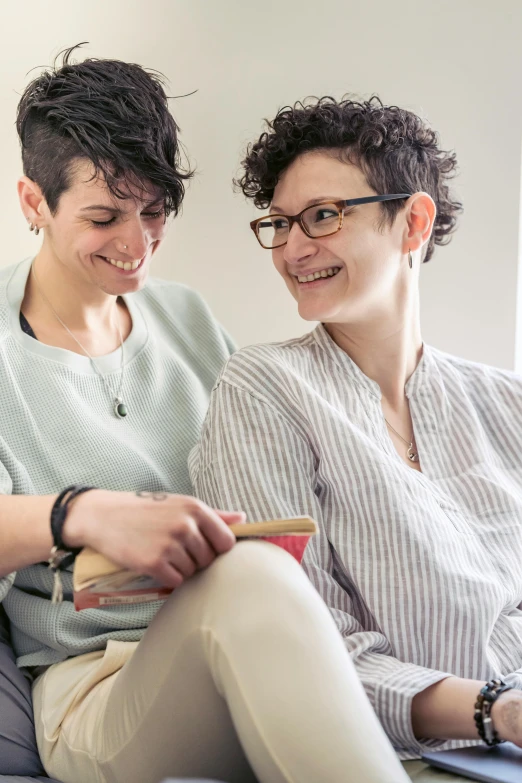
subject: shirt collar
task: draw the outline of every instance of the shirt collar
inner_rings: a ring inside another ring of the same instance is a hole
[[[347,353],[340,348],[330,336],[323,324],[319,324],[312,333],[316,342],[321,348],[342,370],[352,380],[364,388],[380,401],[382,397],[381,390],[377,382],[366,376],[355,362],[351,359]],[[417,366],[407,382],[405,388],[405,392],[408,399],[413,397],[429,375],[434,363],[433,353],[429,346],[423,343],[423,354]]]

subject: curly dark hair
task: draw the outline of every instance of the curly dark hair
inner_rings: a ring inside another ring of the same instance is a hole
[[[311,98],[280,109],[273,121],[265,120],[268,128],[255,143],[249,145],[243,163],[244,175],[234,182],[258,208],[266,209],[272,200],[275,187],[282,173],[299,155],[315,150],[337,150],[341,159],[354,163],[362,169],[371,188],[378,194],[427,192],[434,200],[437,210],[434,228],[424,255],[425,263],[432,257],[435,244],[443,245],[448,243],[455,228],[458,214],[462,211],[462,204],[454,198],[450,190],[449,181],[456,173],[457,163],[455,153],[441,150],[437,134],[413,113],[395,106],[385,106],[375,94],[368,101],[355,101],[347,98],[337,101],[333,97]],[[384,219],[391,223],[404,205],[398,201],[389,201],[381,205]]]
[[[118,198],[126,198],[126,189],[132,194],[150,187],[150,183],[162,193],[166,215],[179,212],[184,197],[185,183],[193,174],[188,168],[182,166],[178,127],[170,112],[161,74],[146,70],[138,65],[110,59],[87,59],[79,63],[70,62],[75,46],[59,54],[52,68],[46,70],[27,86],[18,105],[16,125],[21,144],[24,173],[39,185],[52,213],[57,211],[60,197],[71,185],[74,163],[80,159],[92,161],[96,175],[104,178],[111,193]]]

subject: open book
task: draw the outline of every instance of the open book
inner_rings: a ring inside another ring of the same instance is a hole
[[[84,548],[75,560],[73,579],[74,603],[76,610],[151,602],[166,598],[173,590],[161,585],[152,577],[123,569],[99,553],[89,548]],[[234,524],[229,527],[238,540],[256,539],[271,542],[285,549],[300,563],[310,536],[317,532],[317,524],[310,517],[297,517],[292,519],[266,521],[247,524]]]

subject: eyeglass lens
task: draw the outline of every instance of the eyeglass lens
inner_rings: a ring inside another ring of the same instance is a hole
[[[335,204],[327,204],[312,205],[302,213],[302,221],[309,235],[313,237],[320,237],[336,232],[340,226],[341,220],[341,212]],[[289,220],[283,215],[270,215],[257,224],[258,236],[264,247],[273,248],[283,245],[288,241],[289,231]]]

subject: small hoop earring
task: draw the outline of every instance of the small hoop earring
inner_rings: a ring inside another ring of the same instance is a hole
[[[35,227],[32,222],[29,221],[29,231],[32,232],[34,231]]]
[[[34,230],[35,236],[38,236],[40,232],[40,228],[37,226],[36,225]]]
[[[413,267],[413,260],[411,250],[408,251],[409,261],[409,268],[412,269]]]

